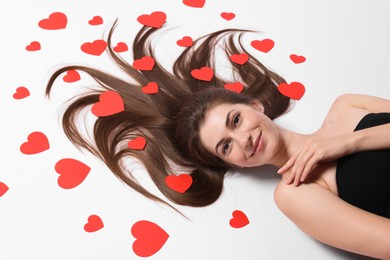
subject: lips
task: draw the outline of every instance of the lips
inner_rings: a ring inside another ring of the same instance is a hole
[[[258,148],[260,140],[261,140],[262,132],[260,132],[259,136],[257,138],[254,143],[251,156],[253,156],[256,152]]]

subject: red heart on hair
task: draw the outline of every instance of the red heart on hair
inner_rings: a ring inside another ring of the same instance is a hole
[[[25,49],[28,51],[37,51],[41,49],[41,46],[39,42],[37,41],[32,41]]]
[[[199,69],[195,69],[191,71],[191,75],[195,78],[199,80],[206,81],[210,81],[212,78],[214,74],[213,70],[211,68],[207,67],[203,67]]]
[[[92,107],[91,110],[94,115],[100,117],[109,116],[124,111],[124,104],[122,98],[117,92],[113,91],[106,91],[101,94],[100,94],[99,98],[100,102],[95,103]]]
[[[98,16],[94,16],[88,23],[91,25],[99,25],[103,23],[103,21],[102,17]]]
[[[137,19],[138,22],[146,26],[154,27],[155,28],[159,28],[165,23],[166,19],[166,15],[165,13],[160,11],[157,11],[150,14],[151,15],[143,14],[145,15],[140,15]]]
[[[258,50],[266,53],[270,51],[274,46],[274,41],[270,39],[264,39],[262,40],[253,40],[251,43],[252,47],[253,47]]]
[[[75,70],[68,70],[66,73],[66,75],[64,75],[63,80],[65,82],[70,83],[75,82],[79,80],[80,80],[80,74]]]
[[[133,243],[132,247],[135,254],[140,257],[147,257],[151,256],[159,251],[163,246],[169,237],[168,233],[158,225],[152,222],[146,220],[142,220],[137,222],[132,226],[131,230],[132,236],[137,239]]]
[[[221,15],[221,17],[228,21],[233,20],[231,19],[235,18],[235,14],[230,12],[223,12],[219,15]]]
[[[126,43],[122,42],[118,42],[120,43],[116,43],[118,44],[113,48],[115,52],[123,52],[128,51],[128,47]]]
[[[295,54],[291,54],[290,57],[291,60],[296,64],[297,64],[305,62],[306,58],[303,56],[299,56]]]
[[[154,82],[149,82],[147,85],[142,88],[142,92],[146,94],[154,94],[158,93],[158,84]]]
[[[84,226],[84,230],[87,232],[95,232],[103,228],[104,226],[103,222],[99,216],[95,215],[92,215],[88,217],[88,221]]]
[[[38,24],[40,28],[50,30],[55,30],[62,29],[66,28],[67,22],[67,18],[65,14],[60,12],[55,12],[50,15],[49,18],[41,20]]]
[[[204,6],[205,2],[205,0],[183,0],[183,4],[184,4],[190,7],[198,8],[202,8]]]
[[[244,88],[243,84],[242,84],[239,82],[235,82],[233,83],[226,83],[224,86],[224,88],[235,92],[237,93],[241,93]]]
[[[128,142],[128,146],[130,149],[137,150],[143,150],[145,148],[146,144],[146,139],[144,137],[140,136],[139,136],[134,139]]]
[[[31,154],[36,154],[44,151],[50,148],[48,140],[46,136],[46,135],[41,132],[33,132],[28,135],[27,139],[28,141],[24,143],[20,146],[20,151],[24,154],[30,155]]]
[[[241,53],[243,54],[234,54],[230,56],[230,60],[240,65],[242,65],[246,63],[249,59],[249,55],[245,53]]]
[[[133,63],[133,67],[138,70],[148,70],[146,71],[152,70],[155,64],[155,61],[153,57],[147,56],[145,56],[140,59],[135,60]]]
[[[175,175],[169,175],[165,178],[165,182],[168,187],[180,193],[183,193],[189,189],[192,184],[193,181],[191,175],[185,174],[181,174],[177,176]]]
[[[243,212],[239,210],[234,210],[232,214],[233,218],[230,219],[229,223],[231,227],[236,228],[241,228],[249,224],[249,221],[247,217]]]
[[[64,189],[71,189],[77,186],[83,182],[89,173],[91,168],[85,164],[75,159],[67,158],[58,161],[55,165],[55,171],[60,175],[57,181],[59,186]]]
[[[5,184],[2,182],[0,182],[0,197],[4,195],[9,189],[9,187]]]
[[[29,90],[25,87],[22,86],[17,88],[15,93],[13,94],[13,98],[16,99],[22,99],[30,95],[30,94]]]
[[[193,45],[193,41],[191,37],[187,36],[186,36],[182,37],[182,39],[176,41],[178,42],[176,42],[177,44],[178,45],[182,47],[189,47]]]
[[[305,92],[305,88],[304,85],[298,82],[291,82],[290,84],[286,83],[282,83],[278,85],[278,89],[280,93],[290,98],[297,100],[301,99]]]
[[[88,54],[98,56],[102,54],[106,48],[107,47],[107,43],[103,40],[96,40],[92,42],[87,42],[83,44],[82,43],[81,49],[83,52]]]

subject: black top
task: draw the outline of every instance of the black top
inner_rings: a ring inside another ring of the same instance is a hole
[[[384,217],[390,218],[390,148],[384,150],[364,151],[345,156],[339,159],[336,172],[336,179],[339,197],[349,203],[362,209]],[[356,127],[354,131],[372,127],[383,124],[390,123],[390,113],[372,113],[363,117]],[[390,131],[389,136],[390,139]]]

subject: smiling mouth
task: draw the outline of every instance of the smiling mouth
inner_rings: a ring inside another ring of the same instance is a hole
[[[260,133],[254,144],[251,156],[252,157],[255,153],[258,147],[262,134],[262,132],[260,132]]]

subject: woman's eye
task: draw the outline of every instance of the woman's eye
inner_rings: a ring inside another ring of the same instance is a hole
[[[240,115],[239,114],[237,115],[233,118],[233,125],[236,126],[237,126],[238,122],[239,124],[240,119]]]
[[[223,154],[227,154],[226,153],[229,149],[230,145],[230,141],[228,142],[226,142],[223,146]]]

